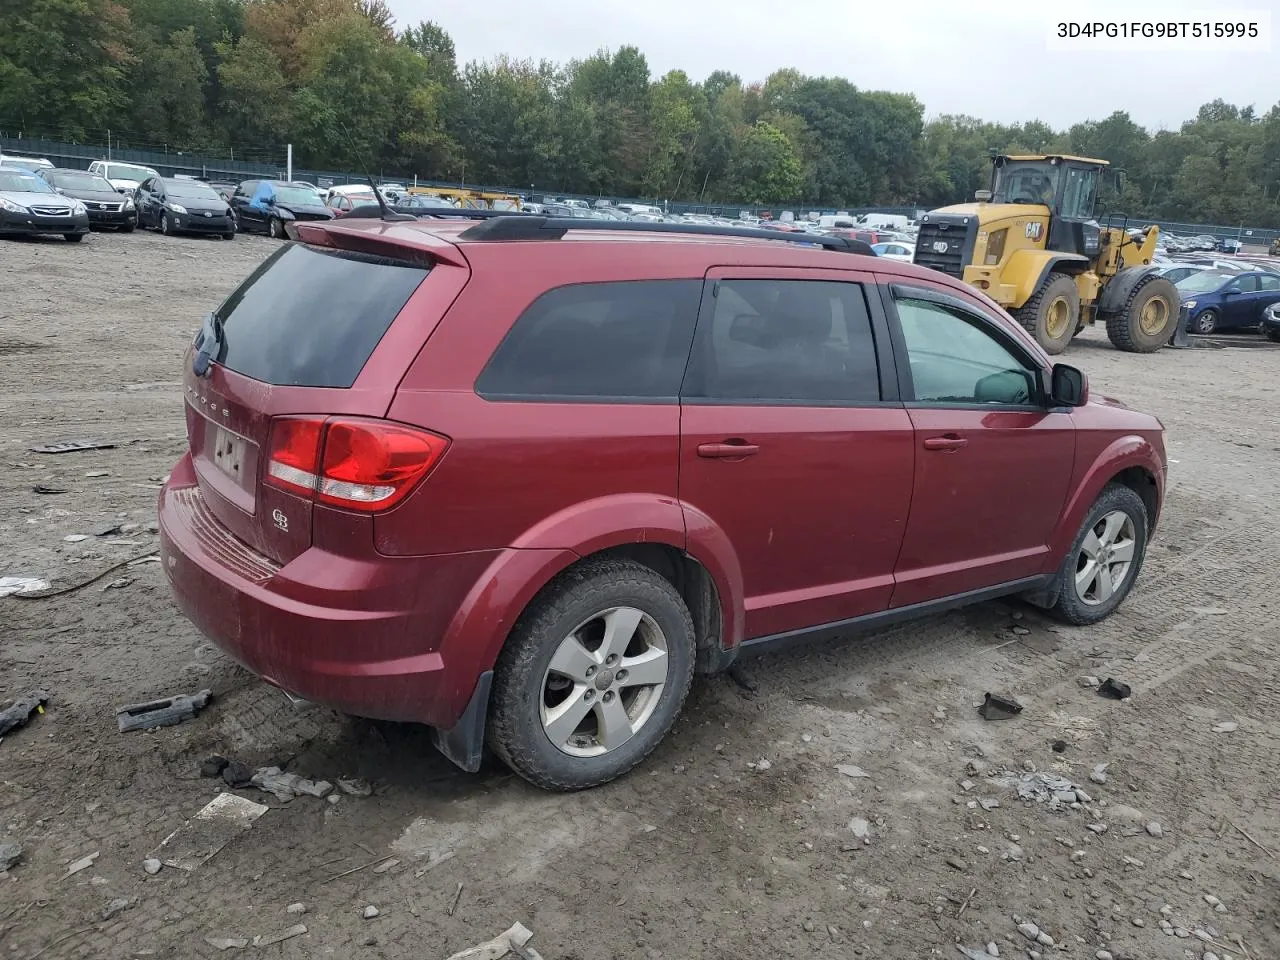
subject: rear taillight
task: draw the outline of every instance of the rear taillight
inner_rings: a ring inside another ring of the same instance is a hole
[[[369,512],[385,510],[404,498],[441,458],[450,441],[433,433],[383,421],[348,418],[278,418],[273,425],[265,482],[272,486],[311,498],[320,503]]]

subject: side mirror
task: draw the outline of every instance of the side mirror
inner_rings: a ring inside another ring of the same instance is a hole
[[[1088,399],[1088,383],[1085,374],[1077,368],[1064,364],[1055,364],[1052,370],[1050,395],[1053,405],[1075,407],[1084,405]]]
[[[1239,295],[1241,292],[1240,288],[1232,287],[1224,289],[1223,294],[1227,296],[1232,296]]]

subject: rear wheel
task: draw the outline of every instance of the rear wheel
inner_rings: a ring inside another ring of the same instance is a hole
[[[598,786],[631,770],[655,748],[672,726],[690,689],[695,659],[695,634],[690,612],[676,589],[650,568],[630,561],[604,560],[585,563],[561,576],[518,620],[495,667],[488,738],[495,753],[522,777],[545,789],[568,791]]]
[[[1110,615],[1127,597],[1141,569],[1147,544],[1149,521],[1143,501],[1131,488],[1116,484],[1106,488],[1090,510],[1060,569],[1060,589],[1054,612],[1069,623],[1083,625],[1099,621]]]
[[[1169,342],[1175,331],[1181,299],[1173,282],[1153,274],[1145,277],[1137,283],[1120,309],[1105,316],[1108,336],[1114,346],[1122,351],[1147,353],[1156,351]]]
[[[1076,332],[1080,317],[1079,295],[1074,281],[1069,275],[1052,271],[1035,295],[1022,307],[1012,312],[1016,319],[1032,334],[1047,353],[1055,355],[1063,352]]]

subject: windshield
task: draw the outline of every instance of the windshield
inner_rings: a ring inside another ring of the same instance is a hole
[[[299,187],[275,185],[274,190],[277,202],[288,204],[309,205],[319,205],[318,196],[312,191]]]
[[[1231,278],[1229,274],[1217,271],[1203,271],[1191,275],[1176,283],[1177,288],[1184,293],[1201,293],[1215,290]]]
[[[108,179],[127,180],[140,184],[147,179],[158,175],[155,171],[148,168],[129,165],[112,164],[107,167],[107,175]]]
[[[222,200],[221,196],[211,187],[201,182],[183,181],[166,181],[165,190],[168,196],[183,199],[197,199]]]
[[[0,191],[9,192],[54,193],[53,188],[42,179],[27,171],[6,169],[0,169]]]
[[[54,186],[70,189],[93,190],[111,193],[115,193],[108,181],[97,175],[84,172],[59,172],[50,175]]]
[[[1056,191],[1060,168],[1045,161],[1016,161],[1010,162],[997,169],[993,202],[1002,203],[1037,204],[1052,205]]]

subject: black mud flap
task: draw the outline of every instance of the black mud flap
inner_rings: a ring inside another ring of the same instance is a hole
[[[1191,346],[1188,335],[1189,315],[1189,309],[1184,305],[1180,307],[1178,323],[1168,345],[1174,348],[1187,348]]]
[[[446,730],[433,728],[433,741],[438,750],[448,759],[465,772],[476,773],[480,769],[485,739],[485,729],[493,672],[488,670],[480,675],[470,701],[454,726]]]

